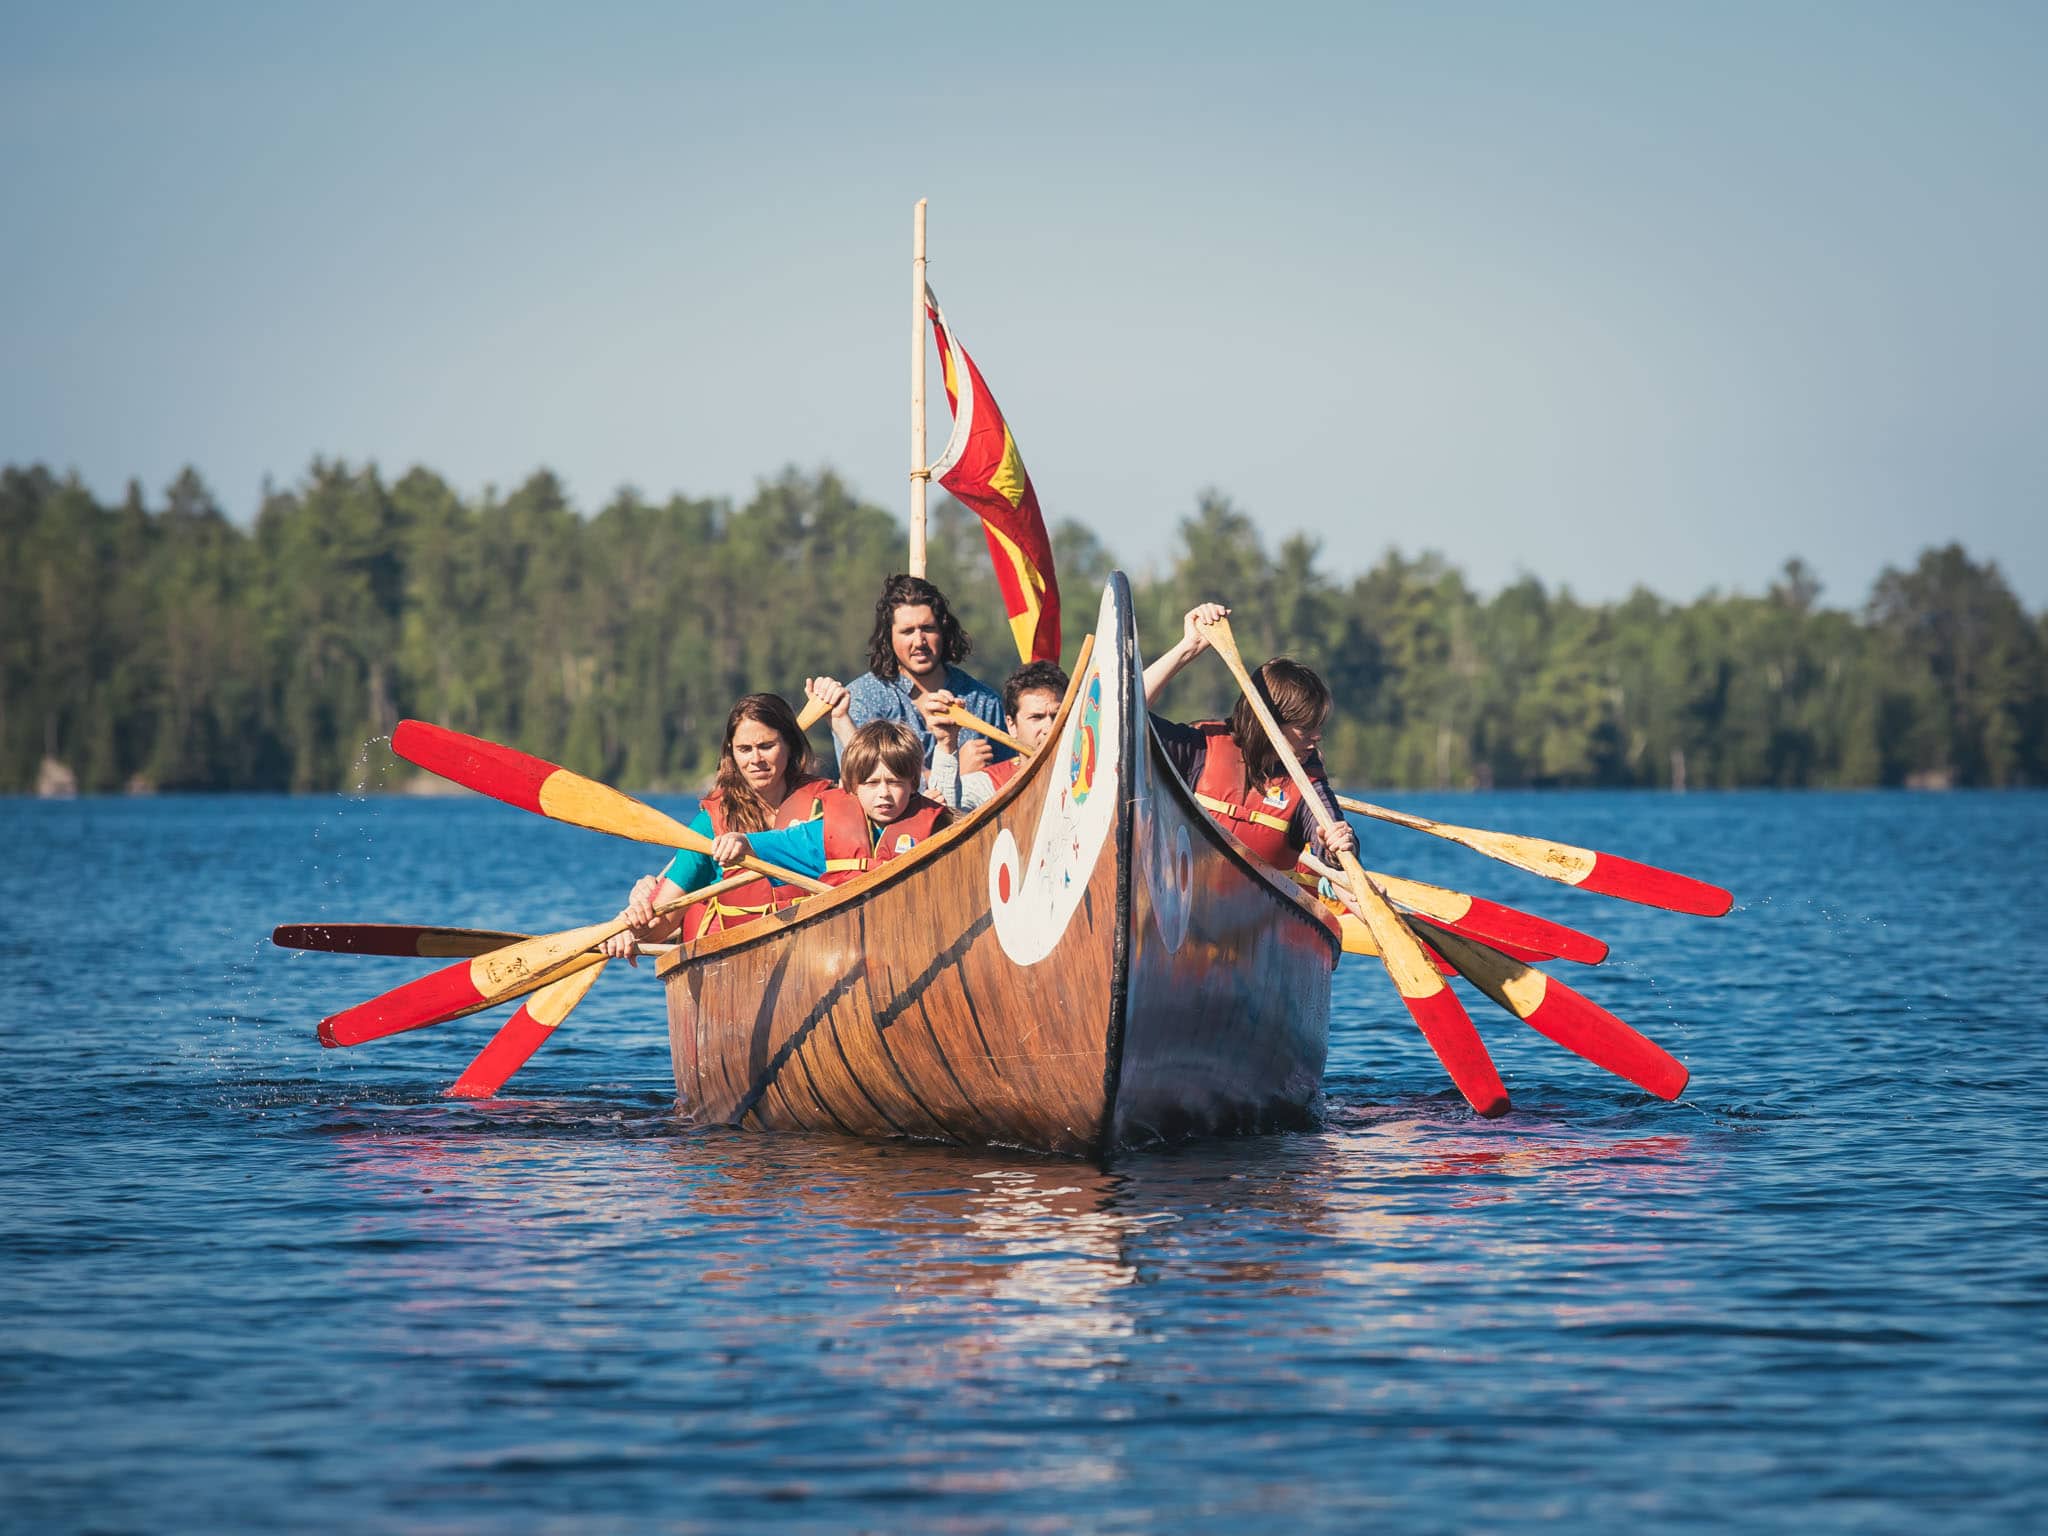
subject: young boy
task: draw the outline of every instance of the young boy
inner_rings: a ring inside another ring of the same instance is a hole
[[[927,796],[959,812],[969,812],[988,800],[1023,767],[1025,759],[1013,756],[982,768],[958,747],[961,726],[936,717],[951,700],[948,694],[931,695],[933,707],[926,718],[936,744],[926,779]],[[1004,685],[1003,701],[1009,733],[1034,755],[1043,746],[1070,684],[1067,674],[1053,661],[1034,661],[1015,671]]]
[[[718,862],[728,866],[749,855],[836,885],[909,851],[949,823],[950,811],[917,792],[924,756],[917,737],[908,727],[893,721],[873,721],[857,730],[841,755],[842,787],[824,791],[822,816],[788,828],[744,834],[728,832],[713,840],[712,854]]]

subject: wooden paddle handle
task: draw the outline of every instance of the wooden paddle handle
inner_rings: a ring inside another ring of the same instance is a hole
[[[809,698],[797,718],[798,729],[802,731],[807,731],[830,712],[830,706],[815,698]]]
[[[1025,757],[1031,756],[1032,752],[1013,737],[994,727],[956,702],[946,710],[946,718],[964,728],[974,730],[992,742]]]

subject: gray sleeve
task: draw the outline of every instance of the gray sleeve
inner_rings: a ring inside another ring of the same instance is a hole
[[[995,783],[987,772],[977,772],[965,776],[959,781],[961,798],[958,808],[963,811],[971,811],[994,797]]]
[[[969,808],[961,799],[963,785],[958,772],[958,761],[955,755],[935,746],[930,763],[925,774],[924,793],[931,799],[955,811],[959,811]]]

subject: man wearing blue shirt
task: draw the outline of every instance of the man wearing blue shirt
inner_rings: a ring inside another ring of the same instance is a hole
[[[874,720],[894,720],[906,726],[918,737],[928,768],[937,743],[925,716],[957,703],[977,717],[999,727],[1003,719],[1001,699],[993,688],[955,665],[971,652],[971,642],[938,588],[923,579],[901,574],[889,577],[876,604],[876,619],[869,650],[870,670],[850,683],[850,718],[834,714],[835,737],[845,720],[845,735]],[[1011,753],[993,748],[986,738],[971,730],[962,732],[959,755],[961,773],[977,771]]]

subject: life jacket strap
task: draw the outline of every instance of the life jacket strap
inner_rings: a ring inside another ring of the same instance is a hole
[[[1195,799],[1208,811],[1235,821],[1250,822],[1283,833],[1290,831],[1290,822],[1232,802],[1196,792]]]

